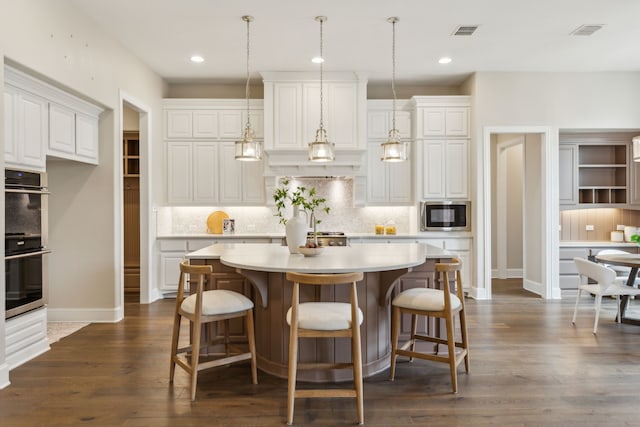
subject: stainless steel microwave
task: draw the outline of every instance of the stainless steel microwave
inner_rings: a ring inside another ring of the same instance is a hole
[[[424,201],[420,203],[420,231],[471,231],[470,208],[470,201]]]

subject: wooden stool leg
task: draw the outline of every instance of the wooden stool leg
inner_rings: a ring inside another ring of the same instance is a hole
[[[415,345],[416,341],[415,336],[417,332],[417,319],[418,319],[417,315],[413,314],[411,315],[411,320],[410,351],[413,352],[415,351]],[[412,355],[409,359],[409,362],[413,362],[413,358]]]
[[[190,366],[191,368],[191,385],[190,392],[192,401],[195,400],[197,380],[198,370],[198,363],[200,355],[201,324],[196,321],[193,326],[193,337],[191,349],[191,362]]]
[[[258,384],[257,375],[257,363],[256,358],[255,337],[254,326],[253,309],[249,309],[246,316],[247,328],[248,342],[249,350],[251,354],[251,362],[252,380],[253,384]]]
[[[450,371],[453,393],[457,393],[457,374],[456,363],[455,340],[453,320],[453,317],[449,312],[445,320],[446,326],[447,340],[447,344],[449,355],[449,359]]]
[[[174,320],[172,336],[172,344],[170,366],[170,383],[172,383],[174,379],[175,369],[176,364],[175,359],[177,356],[177,351],[178,347],[181,317],[177,309],[174,316]]]
[[[229,323],[229,319],[225,319],[223,323],[224,331],[224,337],[225,353],[225,357],[229,357],[231,353],[230,352],[229,344],[230,344],[229,332],[230,328]]]
[[[465,364],[465,372],[469,374],[470,368],[469,352],[468,345],[468,340],[466,320],[466,316],[464,307],[459,313],[460,319],[460,323],[462,339],[462,346],[465,352],[464,360]]]
[[[292,311],[291,318],[290,333],[288,371],[288,390],[287,413],[287,425],[292,425],[293,421],[297,374],[298,344],[298,320],[297,307],[299,299],[299,283],[294,283],[292,307],[294,308]]]
[[[396,352],[398,345],[399,332],[401,319],[401,313],[399,308],[394,306],[392,309],[392,338],[391,361],[390,380],[393,381],[395,377],[395,372],[397,356]]]

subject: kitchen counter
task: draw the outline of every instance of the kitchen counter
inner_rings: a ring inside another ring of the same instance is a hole
[[[279,233],[275,232],[269,233],[245,233],[223,234],[198,233],[186,234],[165,234],[157,235],[155,239],[227,239],[231,240],[236,239],[280,239],[284,238],[284,232]],[[398,233],[394,235],[380,235],[373,233],[355,233],[345,232],[346,238],[362,238],[385,239],[404,239],[408,238],[413,239],[440,238],[468,238],[472,237],[472,232],[449,232],[444,231],[440,232],[428,232],[406,233]]]
[[[578,247],[576,248],[585,247],[638,247],[639,245],[634,242],[624,242],[602,241],[560,241],[559,246],[562,247]]]
[[[287,247],[276,244],[263,244],[219,243],[186,254],[192,264],[210,264],[218,278],[213,280],[223,286],[235,286],[255,301],[256,346],[258,355],[258,366],[261,370],[283,378],[287,378],[288,354],[288,327],[285,314],[291,302],[291,283],[286,280],[285,271],[313,273],[336,273],[350,271],[364,271],[363,280],[358,283],[359,305],[365,315],[362,327],[363,375],[368,377],[388,368],[390,360],[390,300],[395,289],[403,290],[414,287],[439,286],[434,279],[435,263],[450,260],[452,256],[448,251],[423,243],[390,243],[386,245],[366,243],[351,247],[326,247],[322,253],[314,257],[305,257],[299,254],[290,254]],[[349,349],[344,340],[323,340],[310,339],[301,341],[300,354],[310,361],[320,362],[315,357],[322,357],[324,362],[340,362],[349,358]],[[351,371],[340,370],[333,372],[300,372],[300,380],[321,382],[350,380]],[[344,296],[343,287],[330,288],[320,294],[321,300],[332,301],[336,298],[341,300]],[[438,324],[430,320],[426,326],[433,331],[437,330]],[[403,326],[402,334],[405,339],[409,332]]]

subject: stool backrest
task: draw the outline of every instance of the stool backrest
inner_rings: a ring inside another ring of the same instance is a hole
[[[460,259],[453,257],[451,262],[443,263],[435,263],[436,277],[436,282],[442,283],[442,288],[444,291],[445,309],[451,309],[450,294],[452,290],[450,283],[454,281],[455,285],[453,291],[457,295],[462,305],[464,306],[464,301],[463,288],[461,274],[462,263]],[[449,274],[453,272],[453,276]]]

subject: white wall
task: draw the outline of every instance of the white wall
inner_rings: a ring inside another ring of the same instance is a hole
[[[472,115],[471,182],[476,183],[473,189],[475,236],[477,284],[478,288],[486,288],[485,260],[484,243],[486,239],[483,228],[485,203],[483,196],[485,186],[490,186],[490,182],[485,182],[485,168],[490,162],[483,152],[484,128],[491,127],[539,126],[551,128],[551,140],[545,142],[552,150],[557,148],[558,129],[638,129],[640,125],[640,103],[637,98],[640,91],[640,72],[564,73],[513,73],[479,72],[462,87],[472,94]],[[557,168],[557,153],[550,153],[555,159],[555,165],[544,165]],[[552,248],[542,248],[544,252],[557,250]],[[551,212],[551,216],[559,217],[557,212]]]
[[[0,0],[0,55],[8,62],[16,64],[74,93],[103,106],[107,109],[100,119],[100,166],[81,165],[70,162],[48,163],[49,181],[52,193],[50,200],[50,244],[53,250],[50,260],[50,313],[94,320],[116,320],[122,309],[119,289],[121,285],[120,192],[121,182],[120,175],[121,161],[117,158],[121,150],[119,94],[121,90],[141,100],[151,107],[154,117],[151,142],[161,147],[161,103],[166,87],[162,79],[115,41],[105,36],[100,27],[80,13],[68,1],[26,0],[14,1]],[[0,331],[0,364],[4,357],[4,327]],[[162,165],[162,149],[154,151],[154,165]],[[154,168],[152,178],[158,183],[163,171]],[[155,186],[157,193],[162,195],[162,186]]]

